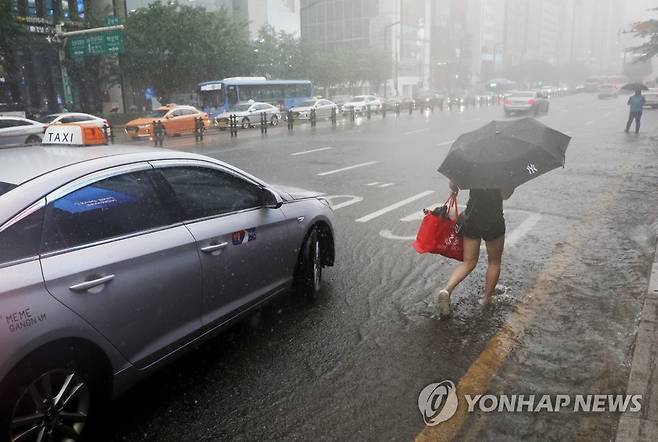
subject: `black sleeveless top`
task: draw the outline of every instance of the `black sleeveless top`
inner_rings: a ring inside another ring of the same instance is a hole
[[[469,193],[469,198],[465,214],[466,221],[469,225],[483,227],[491,225],[503,219],[503,200],[499,189],[471,189]]]

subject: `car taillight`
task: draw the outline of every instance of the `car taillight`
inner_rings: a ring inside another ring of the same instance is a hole
[[[535,100],[533,99],[529,99],[528,102],[529,105],[533,105],[535,104]]]

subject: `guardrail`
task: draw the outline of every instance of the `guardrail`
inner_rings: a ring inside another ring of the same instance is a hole
[[[333,108],[328,117],[320,118],[317,111],[313,109],[309,112],[308,120],[309,126],[314,130],[322,119],[326,119],[333,127],[339,126],[340,119],[351,125],[355,124],[358,118],[371,121],[376,115],[385,120],[390,113],[399,119],[404,108],[411,119],[416,111],[420,115],[431,114],[435,112],[448,112],[486,109],[502,105],[504,101],[503,95],[476,95],[462,97],[438,98],[410,101],[401,101],[385,103],[378,107],[368,105],[361,108],[357,111],[354,107],[347,108],[342,111]],[[246,128],[240,124],[239,117],[234,114],[228,116],[228,127],[231,138],[237,138],[240,131],[250,127],[260,127],[261,135],[266,136],[270,125],[275,126],[268,118],[267,114],[263,112],[258,115],[260,119],[258,123],[250,122]],[[192,134],[197,142],[204,142],[210,132],[219,134],[219,124],[215,122],[207,127],[202,118],[195,118]],[[151,132],[149,139],[156,146],[162,147],[165,143],[167,134],[161,121],[152,122]],[[288,132],[294,132],[296,124],[301,124],[302,120],[296,118],[291,110],[278,115],[277,124],[280,119],[286,119]],[[124,125],[111,126],[105,126],[103,130],[109,143],[114,143],[125,127]],[[551,99],[573,94],[573,91],[555,91],[550,94]],[[225,130],[227,126],[223,126],[220,130]]]

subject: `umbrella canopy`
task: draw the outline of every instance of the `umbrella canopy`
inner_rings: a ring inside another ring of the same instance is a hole
[[[551,170],[564,165],[566,150],[571,138],[563,133],[550,128],[530,117],[511,121],[493,121],[477,130],[463,134],[453,143],[445,159],[438,170],[463,189],[488,189],[516,187]]]
[[[622,90],[626,90],[633,91],[640,90],[644,91],[649,90],[647,86],[641,83],[628,83],[621,87]]]

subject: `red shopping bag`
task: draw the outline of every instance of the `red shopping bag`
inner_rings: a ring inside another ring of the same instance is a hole
[[[426,214],[421,223],[416,240],[412,245],[418,253],[431,253],[438,254],[461,261],[463,261],[463,236],[455,231],[456,220],[450,219],[449,214],[454,211],[458,216],[459,212],[457,205],[457,201],[456,194],[452,194],[446,203],[441,215],[436,215],[431,212]]]

